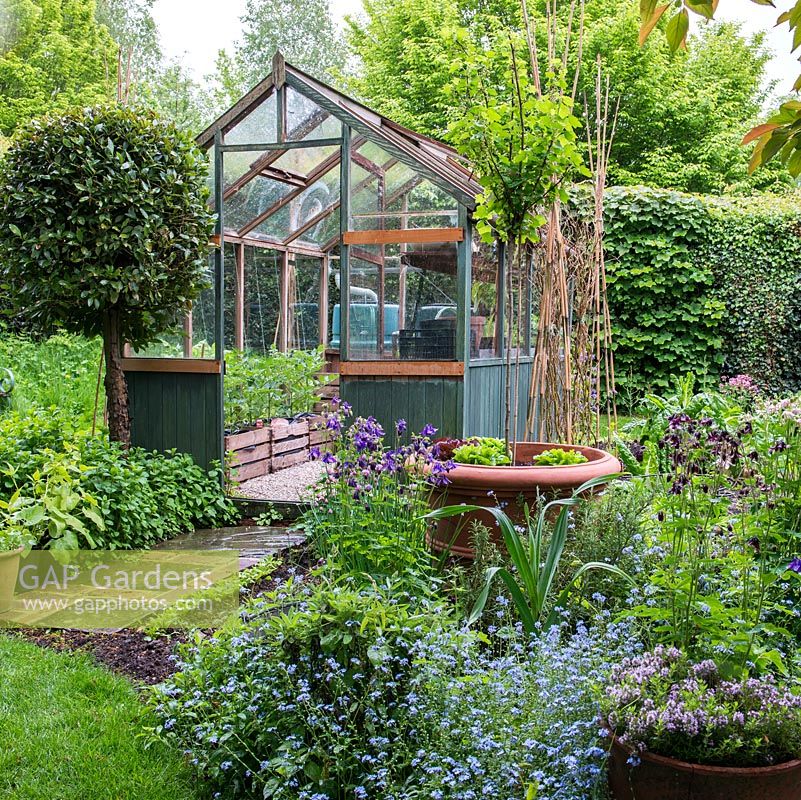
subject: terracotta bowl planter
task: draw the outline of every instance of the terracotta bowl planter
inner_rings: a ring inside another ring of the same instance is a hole
[[[0,613],[4,613],[10,610],[18,576],[20,555],[24,552],[24,548],[21,548],[11,551],[0,552]]]
[[[801,760],[795,760],[772,766],[748,768],[732,768],[696,765],[645,752],[640,755],[640,764],[636,767],[627,763],[632,752],[613,737],[609,763],[609,787],[614,800],[801,800]]]
[[[566,445],[535,442],[517,443],[515,454],[516,466],[486,466],[459,464],[448,473],[449,486],[435,490],[431,498],[434,506],[465,504],[494,507],[500,504],[512,519],[520,521],[523,517],[523,503],[531,506],[542,496],[551,499],[571,496],[576,489],[590,479],[622,472],[622,467],[618,459],[605,451],[591,447],[569,446],[584,455],[589,461],[581,464],[558,466],[530,466],[532,458],[546,450],[557,448],[567,449]],[[490,512],[467,512],[459,517],[439,520],[431,535],[431,546],[438,551],[448,550],[456,556],[472,559],[475,555],[470,543],[470,523],[475,519],[490,529],[493,541],[502,546],[502,538]]]

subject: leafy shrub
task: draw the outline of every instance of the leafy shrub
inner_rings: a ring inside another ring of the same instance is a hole
[[[607,720],[622,742],[637,751],[646,750],[692,763],[737,767],[765,766],[801,757],[801,694],[776,684],[772,678],[745,678],[725,680],[712,660],[692,664],[677,648],[657,647],[653,652],[626,659],[612,670],[604,704]]]
[[[707,264],[715,277],[714,295],[727,308],[717,328],[723,341],[724,370],[727,375],[746,373],[773,391],[797,391],[801,389],[801,335],[798,324],[801,299],[801,216],[797,194],[786,198],[759,196],[751,198],[712,198],[704,200],[709,218],[706,237],[698,254],[698,262]]]
[[[230,351],[226,353],[225,398],[225,424],[230,428],[251,423],[260,418],[291,417],[304,412],[310,412],[319,398],[319,389],[333,377],[322,374],[325,363],[324,347],[312,351],[295,350],[284,353],[274,350],[264,354],[246,351]]]
[[[613,328],[616,373],[620,384],[632,384],[637,391],[667,387],[670,377],[706,365],[711,372],[721,367],[723,340],[718,326],[724,312],[724,304],[714,293],[715,275],[709,264],[698,256],[708,233],[708,215],[702,199],[670,191],[641,188],[613,188],[607,191],[605,201],[605,246],[608,276],[608,298]]]
[[[135,448],[125,451],[120,444],[110,442],[104,435],[92,436],[71,430],[68,415],[54,410],[37,410],[24,414],[13,412],[0,417],[0,499],[8,500],[18,490],[23,504],[38,507],[33,523],[39,544],[45,547],[54,537],[74,545],[77,539],[68,535],[54,522],[55,495],[60,492],[73,498],[86,498],[102,519],[102,526],[92,519],[84,520],[85,532],[70,522],[70,531],[81,536],[83,546],[107,549],[147,547],[195,527],[217,526],[235,517],[231,503],[222,492],[218,470],[206,471],[195,464],[190,455],[174,453],[162,454]],[[49,506],[50,510],[42,518],[41,513]]]
[[[702,369],[714,375],[746,373],[771,390],[801,390],[801,341],[797,321],[801,300],[801,217],[797,197],[716,198],[641,187],[615,187],[607,190],[605,208],[605,247],[608,275],[608,296],[613,324],[618,389],[637,394],[665,389],[673,377]],[[573,213],[586,214],[591,207],[587,194],[580,190],[573,192]]]
[[[241,626],[183,649],[180,671],[155,692],[154,702],[161,722],[153,734],[189,751],[193,762],[220,797],[302,800],[398,800],[411,797],[471,800],[477,797],[518,798],[535,795],[542,800],[584,800],[603,796],[605,750],[598,746],[599,688],[606,683],[611,663],[636,647],[628,631],[613,627],[588,630],[581,625],[573,635],[558,626],[540,640],[514,639],[507,655],[497,656],[474,636],[456,628],[445,607],[415,604],[394,584],[357,589],[350,585],[288,583],[277,590],[265,601],[249,606]]]

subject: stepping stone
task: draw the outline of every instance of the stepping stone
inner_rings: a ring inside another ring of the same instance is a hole
[[[251,526],[240,526],[209,529],[199,529],[158,544],[155,549],[172,550],[235,550],[240,553],[240,571],[252,566],[269,555],[274,555],[304,542],[306,538],[304,532],[283,527]]]

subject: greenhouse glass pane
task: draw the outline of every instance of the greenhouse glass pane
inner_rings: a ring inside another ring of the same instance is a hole
[[[277,141],[277,128],[276,95],[273,91],[265,100],[229,131],[224,136],[225,144],[269,143]]]
[[[292,87],[286,86],[286,122],[287,140],[291,141],[308,140],[337,137],[341,136],[342,128],[340,121],[312,101],[296,91]]]

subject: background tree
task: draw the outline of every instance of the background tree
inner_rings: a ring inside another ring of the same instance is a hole
[[[107,27],[122,56],[123,73],[130,82],[127,100],[148,106],[174,122],[181,128],[195,134],[204,128],[209,121],[214,118],[216,109],[208,95],[192,77],[178,60],[166,61],[162,52],[157,25],[152,13],[154,0],[98,0],[96,19]]]
[[[96,19],[107,28],[112,37],[124,54],[131,53],[131,65],[132,79],[134,83],[146,82],[155,79],[161,70],[163,58],[157,26],[152,14],[153,0],[97,0]]]
[[[65,110],[70,107],[95,103],[112,97],[116,71],[116,48],[107,30],[95,20],[95,0],[3,0],[0,8],[0,134],[10,134],[24,121],[51,111]]]
[[[233,56],[221,50],[217,62],[217,91],[221,101],[230,104],[270,73],[273,54],[279,48],[290,63],[313,76],[329,80],[344,64],[346,51],[342,38],[332,17],[328,0],[247,0],[246,10],[241,19],[243,26],[243,38],[235,44]]]
[[[446,89],[451,78],[450,66],[458,57],[452,32],[462,24],[462,16],[456,0],[364,0],[364,15],[347,18],[346,41],[357,58],[356,68],[344,78],[345,85],[357,96],[363,97],[382,113],[407,127],[440,138],[447,136],[451,104]]]
[[[16,313],[45,328],[61,326],[72,332],[103,336],[106,367],[105,381],[111,438],[128,444],[130,437],[126,381],[120,364],[123,341],[141,347],[177,321],[203,286],[212,217],[207,207],[206,164],[187,135],[151,112],[119,107],[99,107],[30,123],[16,137],[0,164],[0,288]]]
[[[779,110],[764,123],[753,128],[743,139],[743,145],[756,141],[750,164],[751,172],[776,158],[787,167],[793,177],[801,176],[801,101],[793,99],[783,103]],[[669,3],[660,3],[656,0],[639,0],[641,22],[639,42],[645,42],[656,27],[664,23],[663,29],[668,43],[673,51],[686,47],[691,12],[709,21],[713,19],[719,4],[718,0],[675,0]],[[776,25],[787,24],[791,37],[791,52],[798,50],[801,45],[801,0],[797,1],[779,16]],[[751,0],[754,4],[762,6],[774,6],[773,0]],[[793,86],[796,92],[801,91],[801,73]]]
[[[762,34],[746,39],[735,24],[708,25],[689,41],[687,50],[674,54],[665,40],[656,38],[641,48],[637,39],[639,23],[637,10],[616,0],[588,0],[585,13],[585,39],[576,114],[583,118],[582,95],[592,95],[597,54],[601,55],[605,74],[610,76],[613,98],[620,101],[619,121],[609,168],[609,183],[640,184],[710,193],[782,190],[793,182],[781,165],[757,176],[748,177],[748,156],[738,143],[758,117],[766,97],[765,68],[769,58]],[[356,58],[354,73],[347,80],[349,87],[379,110],[418,130],[439,137],[447,137],[449,110],[446,92],[451,76],[449,65],[460,57],[454,49],[453,29],[460,26],[480,46],[493,17],[501,14],[507,26],[521,30],[522,20],[517,5],[498,0],[491,4],[474,0],[367,0],[363,17],[350,20],[346,38]],[[544,4],[530,3],[529,11],[537,29],[540,51],[546,47]],[[563,2],[560,13],[567,15],[568,4]]]
[[[664,39],[656,38],[640,47],[636,37],[639,24],[637,12],[626,4],[618,4],[611,15],[608,0],[594,1],[589,7],[579,95],[592,94],[593,65],[599,54],[615,98],[620,102],[617,130],[611,157],[609,181],[613,184],[628,185],[640,184],[700,193],[750,193],[755,190],[784,190],[793,184],[790,174],[779,165],[755,178],[748,175],[749,154],[739,147],[740,140],[758,118],[772,86],[765,84],[765,70],[770,57],[761,33],[746,40],[737,24],[717,23],[705,26],[689,40],[686,49],[673,54]]]

